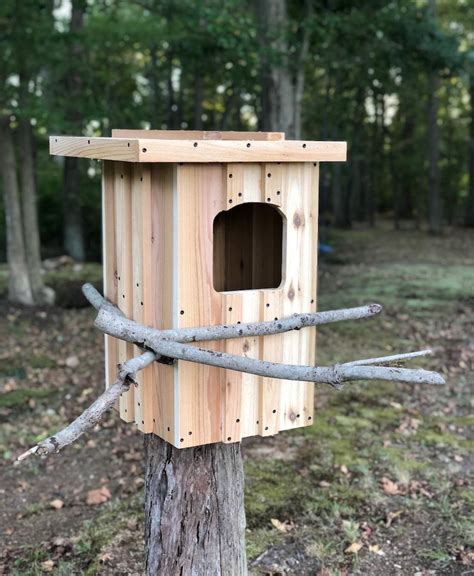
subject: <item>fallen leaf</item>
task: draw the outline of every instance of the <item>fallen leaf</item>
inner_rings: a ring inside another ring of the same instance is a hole
[[[320,487],[329,487],[332,485],[328,482],[323,480],[324,481],[320,481],[319,484]]]
[[[63,501],[60,499],[55,499],[51,501],[50,500],[49,504],[51,507],[57,510],[60,510],[64,505],[64,501]]]
[[[347,554],[356,554],[360,551],[363,546],[364,545],[360,542],[354,542],[343,551]]]
[[[454,456],[454,460],[457,462],[461,462],[463,461],[463,457],[457,454],[455,455]]]
[[[55,547],[63,547],[69,545],[71,541],[69,539],[62,537],[57,537],[52,540],[52,545]]]
[[[462,565],[467,566],[474,566],[474,551],[472,550],[463,550],[465,549],[461,550],[459,554],[460,560]]]
[[[369,549],[370,552],[381,556],[385,555],[383,551],[380,549],[379,545],[375,544],[373,545],[369,545],[368,549]]]
[[[389,512],[387,515],[385,525],[386,527],[390,527],[394,520],[400,516],[403,512],[403,510],[399,510],[394,512]]]
[[[14,533],[15,529],[11,527],[4,529],[4,533],[7,535],[10,535]]]
[[[104,486],[98,489],[88,491],[86,501],[87,505],[97,505],[101,504],[105,502],[111,498],[111,494],[109,490],[106,486]]]
[[[406,435],[410,435],[415,433],[421,423],[421,420],[415,418],[407,415],[399,426],[395,431],[402,434]]]
[[[346,465],[341,465],[340,468],[341,472],[346,475],[348,474],[348,469]]]
[[[366,522],[363,522],[360,527],[361,532],[362,530],[363,538],[367,540],[371,537],[373,530],[371,526]]]
[[[110,553],[104,553],[98,556],[99,563],[105,563],[113,559]]]
[[[77,368],[79,365],[79,360],[77,356],[70,356],[66,359],[65,363],[67,367],[72,368]]]
[[[381,485],[383,490],[386,494],[393,495],[400,494],[401,492],[399,487],[396,483],[385,477],[384,476],[381,480]]]
[[[281,522],[280,520],[271,518],[271,521],[272,525],[281,532],[285,533],[289,532],[295,528],[295,524],[289,521]]]
[[[41,563],[41,567],[44,572],[51,572],[53,569],[54,565],[54,561],[52,560],[46,560]]]
[[[19,480],[17,483],[18,487],[17,486],[17,491],[22,492],[26,491],[29,487],[30,486],[27,482],[23,480]]]

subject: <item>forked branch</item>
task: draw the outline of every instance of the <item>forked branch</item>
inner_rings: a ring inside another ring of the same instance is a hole
[[[383,365],[431,354],[432,350],[426,350],[349,362],[326,367],[302,366],[275,363],[193,346],[189,344],[193,342],[263,336],[297,330],[310,326],[369,317],[379,313],[382,308],[378,303],[354,308],[314,313],[295,314],[291,317],[268,322],[263,322],[166,330],[159,330],[141,325],[125,317],[119,309],[106,299],[90,284],[84,284],[83,293],[98,312],[95,324],[101,331],[117,338],[133,343],[146,350],[142,355],[131,359],[119,366],[118,379],[97,400],[66,428],[22,454],[17,460],[22,460],[31,454],[46,454],[56,452],[74,441],[86,431],[96,425],[114,404],[118,397],[134,383],[136,372],[144,368],[154,361],[169,363],[170,359],[175,359],[205,364],[226,369],[249,373],[265,377],[327,384],[340,390],[345,382],[357,380],[383,380],[427,384],[444,384],[444,380],[438,373],[420,369],[409,369]]]
[[[66,427],[53,436],[46,439],[22,454],[18,458],[19,462],[32,454],[43,455],[58,452],[63,448],[78,439],[83,433],[92,428],[101,421],[104,415],[114,404],[121,394],[129,390],[131,384],[136,384],[136,373],[146,367],[155,360],[155,353],[148,351],[141,355],[128,360],[119,366],[117,380],[109,387],[78,417]]]
[[[261,336],[275,334],[314,325],[368,317],[381,312],[382,306],[375,304],[355,308],[316,313],[299,314],[276,321],[208,327],[167,330],[158,330],[144,326],[124,317],[120,311],[104,298],[102,303],[97,307],[99,300],[98,293],[92,285],[86,284],[83,289],[85,296],[99,312],[94,324],[103,332],[154,351],[158,360],[165,357],[209,365],[271,378],[322,383],[341,389],[344,382],[358,380],[386,380],[402,382],[433,384],[444,384],[443,378],[437,373],[420,369],[415,370],[377,365],[416,356],[431,354],[430,350],[415,352],[401,355],[363,360],[326,367],[302,366],[276,363],[192,346],[185,343],[206,340]]]

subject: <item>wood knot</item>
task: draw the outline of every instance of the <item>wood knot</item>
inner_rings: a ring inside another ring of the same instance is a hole
[[[244,353],[248,351],[250,348],[248,341],[246,340],[243,345],[243,349],[242,347]]]
[[[294,301],[293,300],[295,296],[295,292],[294,289],[293,284],[291,284],[287,294],[290,301]]]
[[[295,212],[293,219],[293,223],[296,229],[297,227],[297,230],[300,226],[304,226],[304,217],[302,216],[297,212]]]
[[[295,411],[294,413],[293,411],[289,413],[289,418],[291,422],[294,422],[295,421],[297,417]]]

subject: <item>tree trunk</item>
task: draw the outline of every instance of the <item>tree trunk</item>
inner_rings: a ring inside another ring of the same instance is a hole
[[[203,126],[203,122],[202,118],[203,112],[203,105],[204,89],[202,73],[198,70],[194,80],[194,123],[193,130],[202,130]]]
[[[179,450],[152,433],[145,436],[146,465],[145,476],[145,526],[146,576],[196,576],[207,575],[245,576],[247,572],[245,545],[244,479],[240,444],[213,444]]]
[[[466,206],[465,221],[465,225],[469,227],[474,227],[474,63],[471,67],[470,80],[470,106],[471,106],[470,123],[469,158],[469,191]]]
[[[429,167],[429,201],[428,206],[429,212],[428,216],[430,233],[439,234],[442,229],[442,212],[440,188],[439,157],[439,131],[437,119],[438,113],[438,100],[437,93],[439,85],[439,79],[437,71],[430,72],[429,83],[428,124]],[[432,18],[436,17],[436,0],[429,0],[429,13]]]
[[[80,262],[85,261],[85,251],[82,220],[82,210],[80,198],[81,194],[81,172],[79,158],[71,157],[66,157],[64,167],[63,201],[64,203],[64,246],[67,252],[71,257]]]
[[[26,260],[25,248],[23,236],[23,225],[20,204],[16,166],[15,154],[12,135],[9,123],[9,118],[0,118],[0,169],[2,174],[6,224],[7,250],[7,257],[9,272],[8,297],[10,301],[27,305],[34,304]]]
[[[293,76],[289,59],[289,52],[286,34],[289,26],[286,0],[259,0],[257,5],[260,30],[260,42],[262,69],[262,129],[270,131],[283,131],[289,139],[301,139],[301,112],[305,81],[305,61],[309,46],[309,29],[306,25],[303,29],[303,35],[300,45],[300,51],[292,61],[297,63],[295,77]],[[266,53],[269,49],[273,52],[272,57],[273,63],[270,63]],[[304,5],[309,15],[311,8],[311,4],[308,0]]]
[[[333,208],[334,223],[335,227],[342,228],[347,227],[346,216],[344,192],[341,183],[341,168],[340,163],[334,163],[332,167],[332,186]]]
[[[32,128],[28,118],[22,118],[19,123],[19,136],[22,158],[20,170],[21,176],[22,199],[25,251],[33,299],[36,304],[52,304],[54,300],[54,291],[44,285],[42,277],[42,269],[40,247],[40,236],[38,222],[36,181],[34,159],[34,150]]]
[[[64,247],[67,253],[76,260],[81,261],[85,260],[85,247],[82,223],[82,210],[80,198],[80,166],[78,158],[69,157],[65,159],[64,170],[63,202],[64,214],[63,226],[64,236]],[[71,104],[66,111],[66,119],[69,124],[77,129],[82,129],[82,119],[76,103],[82,96],[83,82],[80,73],[73,66],[66,79],[66,84]],[[86,0],[72,0],[70,31],[74,38],[70,50],[72,62],[79,60],[83,57],[83,47],[81,42],[78,38],[83,30],[85,13],[87,6]]]
[[[160,103],[162,99],[162,94],[160,89],[158,63],[157,53],[158,49],[156,45],[152,44],[150,48],[150,69],[148,74],[148,78],[150,86],[150,101],[151,117],[150,121],[152,129],[158,129],[161,124],[161,110]]]

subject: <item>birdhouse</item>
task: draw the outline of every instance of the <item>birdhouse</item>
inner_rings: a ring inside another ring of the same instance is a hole
[[[51,154],[99,159],[103,161],[103,194],[104,294],[128,317],[142,324],[161,329],[204,326],[273,320],[316,309],[319,163],[346,160],[346,144],[342,142],[288,141],[279,133],[114,130],[111,138],[50,137]],[[314,384],[274,379],[178,360],[170,365],[154,363],[138,374],[139,384],[120,397],[120,418],[135,423],[142,432],[156,434],[179,448],[218,442],[234,442],[253,435],[265,436],[313,423]],[[314,365],[316,356],[315,327],[268,336],[199,343],[210,349],[287,364]],[[118,364],[141,352],[135,345],[106,336],[106,385],[115,380]]]

